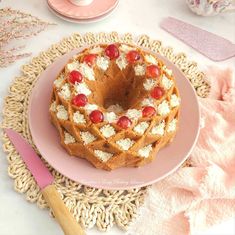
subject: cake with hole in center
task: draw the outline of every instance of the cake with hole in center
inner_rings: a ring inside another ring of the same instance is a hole
[[[111,170],[121,167],[136,167],[144,165],[154,160],[158,151],[172,141],[177,131],[179,118],[180,97],[173,74],[156,55],[137,46],[123,43],[99,44],[86,49],[71,58],[54,81],[50,109],[50,114],[52,122],[59,132],[62,145],[70,155],[77,157],[84,158],[90,162],[97,168]]]

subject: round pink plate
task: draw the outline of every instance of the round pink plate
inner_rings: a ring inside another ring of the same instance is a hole
[[[98,17],[107,13],[116,7],[117,5],[118,0],[95,0],[90,4],[86,6],[77,6],[71,3],[70,1],[66,0],[48,0],[49,5],[52,9],[60,14],[70,18],[77,19],[90,19],[96,17]]]
[[[196,94],[190,83],[180,70],[165,58],[159,55],[157,56],[163,60],[168,67],[172,69],[176,78],[182,101],[181,102],[180,127],[175,138],[171,144],[159,151],[155,160],[149,164],[139,168],[122,168],[114,170],[110,172],[103,170],[97,169],[84,159],[69,156],[67,152],[61,147],[58,133],[55,127],[51,124],[49,116],[49,108],[53,82],[58,74],[70,58],[80,50],[75,50],[59,58],[40,75],[31,94],[28,114],[29,116],[29,123],[32,136],[34,142],[42,156],[52,167],[62,174],[75,181],[92,187],[110,189],[127,189],[149,185],[165,177],[174,171],[186,160],[195,144],[199,133],[199,122],[200,118],[199,107]]]

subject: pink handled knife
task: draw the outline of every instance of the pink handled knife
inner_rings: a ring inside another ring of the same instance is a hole
[[[54,179],[53,177],[42,161],[31,146],[26,141],[20,134],[11,129],[5,129],[5,132],[13,144],[25,163],[27,167],[30,171],[41,189],[43,195],[48,204],[52,210],[56,218],[64,232],[65,235],[85,235],[84,231],[76,221],[63,202],[54,185],[53,184]]]
[[[230,58],[235,56],[235,44],[224,38],[192,25],[179,20],[172,17],[168,17],[161,22],[160,26],[165,30],[174,36],[193,48],[210,59],[216,61],[222,61]]]

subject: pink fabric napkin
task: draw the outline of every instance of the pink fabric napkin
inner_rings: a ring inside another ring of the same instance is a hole
[[[136,219],[130,226],[127,232],[128,235],[188,235],[194,232],[205,229],[235,215],[235,83],[232,71],[228,69],[222,70],[213,68],[209,68],[207,74],[212,86],[211,92],[208,98],[199,98],[201,110],[201,128],[199,138],[197,144],[190,157],[191,162],[193,167],[185,167],[180,169],[176,172],[163,180],[153,185],[149,190],[143,207],[140,209]]]

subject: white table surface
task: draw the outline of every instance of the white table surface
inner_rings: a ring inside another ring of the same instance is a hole
[[[53,43],[57,42],[62,38],[67,36],[74,32],[78,32],[83,33],[91,31],[95,32],[106,31],[131,32],[137,34],[147,34],[151,37],[162,40],[166,45],[174,46],[176,51],[185,51],[191,59],[198,61],[199,65],[203,68],[207,65],[230,66],[234,67],[235,63],[234,58],[224,62],[216,63],[209,60],[160,29],[158,25],[163,18],[169,16],[173,16],[191,23],[207,30],[218,34],[234,42],[235,44],[235,14],[231,13],[205,18],[194,15],[187,7],[184,0],[121,0],[118,9],[108,18],[103,21],[97,23],[84,25],[78,25],[64,21],[51,14],[47,8],[45,0],[23,0],[19,1],[11,0],[0,1],[0,8],[8,6],[28,12],[42,19],[59,24],[49,28],[36,37],[29,39],[25,51],[31,51],[35,57],[41,51],[46,49]],[[63,234],[55,221],[49,215],[48,211],[39,209],[35,204],[30,204],[24,199],[24,195],[20,195],[14,191],[13,180],[8,177],[7,172],[7,161],[4,153],[0,149],[0,235],[42,235]],[[21,65],[28,62],[31,58],[25,58],[4,69],[0,69],[0,109],[2,109],[3,99],[7,94],[8,87],[13,80],[15,76],[19,75],[19,69]],[[235,219],[231,219],[221,224],[214,227],[207,231],[201,232],[193,235],[235,235]],[[112,230],[106,233],[110,235],[119,235],[125,233],[114,227]],[[95,229],[87,231],[87,235],[95,235],[102,234]]]

